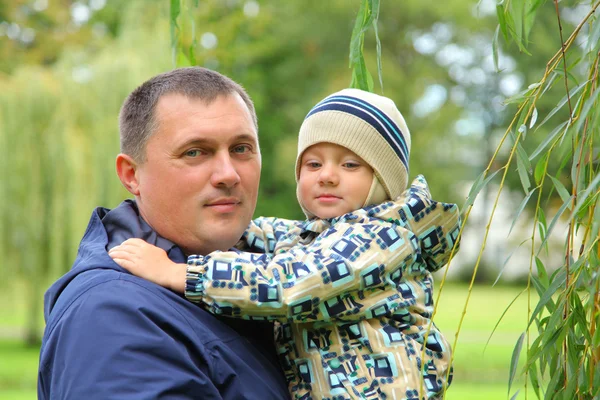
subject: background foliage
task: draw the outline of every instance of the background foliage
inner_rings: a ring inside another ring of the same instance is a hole
[[[526,381],[519,378],[523,369],[530,384],[519,395],[534,393],[551,398],[591,398],[598,394],[599,371],[598,296],[598,152],[597,71],[600,29],[592,12],[599,4],[589,1],[493,0],[449,0],[432,5],[425,2],[321,0],[286,1],[264,0],[161,0],[120,2],[115,0],[19,0],[0,4],[0,172],[4,178],[0,187],[0,213],[1,291],[13,294],[3,307],[7,316],[18,309],[18,330],[6,316],[7,335],[37,343],[42,327],[40,298],[48,285],[70,267],[79,240],[94,206],[114,207],[128,195],[114,174],[114,159],[118,151],[117,111],[126,95],[144,80],[175,65],[199,64],[219,71],[242,83],[254,100],[259,119],[263,169],[257,214],[302,218],[295,196],[294,168],[297,129],[306,113],[321,98],[366,77],[347,67],[363,63],[348,51],[361,7],[370,6],[372,20],[365,13],[364,70],[376,71],[372,89],[393,99],[406,118],[412,137],[411,176],[424,173],[436,198],[460,203],[466,216],[462,250],[447,271],[450,277],[467,279],[463,311],[475,316],[483,305],[470,299],[476,281],[489,287],[499,274],[502,284],[516,277],[523,296],[515,302],[528,310],[521,323],[511,320],[511,345],[517,343],[512,365],[505,359],[504,394],[510,377],[511,395]],[[461,360],[475,345],[457,307],[449,333],[456,333],[455,352],[458,365],[456,383],[487,381]],[[519,272],[509,279],[510,267]]]

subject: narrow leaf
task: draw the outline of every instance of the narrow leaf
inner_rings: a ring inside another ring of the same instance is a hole
[[[496,8],[497,16],[499,23],[498,27],[499,26],[502,33],[505,41],[509,43],[509,38],[507,22],[506,21],[504,5],[505,5],[505,0],[501,0],[496,4]]]
[[[513,351],[512,357],[511,358],[508,387],[508,394],[510,394],[510,390],[515,377],[519,359],[521,351],[525,337],[525,331],[520,336]]]
[[[521,183],[523,187],[525,193],[528,193],[531,185],[528,174],[527,170],[527,166],[524,163],[521,157],[520,158],[517,151],[517,169]]]
[[[586,81],[581,84],[571,91],[561,99],[556,107],[550,111],[550,112],[538,126],[537,130],[538,129],[542,126],[553,116],[560,110],[563,108],[568,101],[570,97],[571,98],[583,88],[588,82],[589,81]]]
[[[565,133],[568,128],[569,121],[565,121],[556,127],[554,129],[538,147],[534,151],[530,156],[530,160],[532,160],[543,151],[544,151],[547,146],[555,139],[557,135]]]
[[[571,214],[570,219],[570,221],[573,217],[579,210],[586,201],[591,192],[594,192],[594,195],[598,195],[598,192],[595,191],[597,186],[600,181],[600,174],[598,174],[593,180],[583,193],[583,194],[578,197],[577,199],[577,203],[575,207],[575,208]]]
[[[461,209],[465,212],[467,208],[473,204],[476,198],[479,193],[495,176],[501,169],[499,169],[490,174],[487,178],[484,179],[484,175],[485,171],[480,174],[474,182],[471,188],[464,205]]]
[[[494,333],[505,315],[510,309],[517,299],[524,293],[525,293],[526,289],[524,289],[516,295],[513,299],[505,309],[500,317],[496,323],[486,342],[486,344],[484,348],[484,352],[487,347]]]
[[[562,215],[567,207],[569,207],[571,202],[572,196],[569,196],[568,200],[563,203],[563,204],[554,217],[551,222],[546,233],[546,236],[543,241],[536,255],[540,253],[539,252],[548,240],[555,225],[558,220]]]
[[[549,175],[549,176],[553,183],[556,190],[560,197],[563,202],[563,203],[570,199],[570,195],[566,188],[565,187],[559,180],[554,177]]]
[[[178,34],[179,28],[177,22],[181,9],[180,0],[170,0],[170,34],[171,40],[172,60],[174,65],[177,66],[178,48]]]
[[[537,189],[537,187],[536,187],[527,194],[517,209],[517,211],[515,217],[514,217],[510,227],[508,235],[510,235],[510,234],[516,223],[516,222],[524,209],[529,200],[533,194]]]
[[[496,28],[493,38],[492,45],[492,49],[493,61],[494,67],[496,72],[499,72],[499,62],[498,64],[499,56],[499,43],[498,45],[499,38],[500,26],[499,24]]]
[[[537,108],[534,107],[530,121],[529,126],[530,130],[534,126],[536,122],[538,117],[538,113]]]
[[[378,32],[378,24],[380,5],[380,0],[373,0],[372,7],[372,16],[373,14],[372,23],[375,35],[376,43],[376,54],[378,75],[380,86],[383,93],[383,78],[382,71],[381,48],[381,44]]]
[[[547,169],[547,160],[549,156],[549,154],[545,154],[543,157],[538,160],[534,173],[534,179],[537,185],[540,185],[542,178],[546,173]]]
[[[597,98],[600,91],[597,87],[593,94],[586,100],[582,110],[578,116],[577,114],[577,120],[574,126],[574,132],[577,133],[579,132],[589,113],[592,108],[595,104]]]
[[[597,48],[596,47],[600,38],[600,22],[599,24],[597,19],[593,26],[592,25],[592,30],[590,33],[588,37],[587,52],[590,52]]]
[[[562,269],[558,271],[550,285],[543,294],[540,298],[536,307],[532,313],[530,319],[528,326],[529,327],[533,321],[538,315],[549,301],[551,300],[553,295],[555,294],[559,287],[563,286],[566,280],[566,270]]]

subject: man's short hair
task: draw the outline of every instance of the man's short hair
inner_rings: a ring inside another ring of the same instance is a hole
[[[145,82],[133,91],[126,99],[121,109],[119,117],[120,142],[121,152],[130,156],[137,162],[144,162],[146,158],[146,144],[159,125],[155,113],[156,106],[161,97],[168,94],[180,94],[190,98],[202,100],[208,105],[219,96],[224,95],[239,94],[249,110],[255,127],[258,132],[257,118],[253,103],[243,87],[227,77],[217,72],[201,67],[187,67],[172,70],[158,75]]]

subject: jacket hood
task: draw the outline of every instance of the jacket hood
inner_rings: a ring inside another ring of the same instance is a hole
[[[403,224],[417,236],[422,258],[426,264],[428,270],[432,272],[437,271],[449,262],[452,250],[456,243],[456,254],[459,244],[460,218],[458,206],[455,204],[440,202],[433,200],[427,183],[423,176],[419,175],[414,180],[411,185],[395,202],[401,205],[399,213],[401,221],[395,222]]]
[[[171,259],[177,262],[185,262],[185,257],[181,249],[168,240],[161,237],[144,221],[140,215],[135,200],[125,200],[116,208],[111,210],[103,207],[98,207],[93,211],[85,233],[80,243],[75,261],[70,271],[57,280],[46,292],[44,298],[44,316],[46,320],[64,289],[74,279],[81,274],[91,270],[113,270],[120,273],[131,274],[114,262],[108,255],[108,250],[130,238],[140,238],[165,250]]]

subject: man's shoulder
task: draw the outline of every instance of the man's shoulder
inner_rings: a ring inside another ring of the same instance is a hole
[[[47,330],[45,336],[50,336],[56,328],[69,329],[73,327],[84,330],[93,325],[85,325],[88,316],[93,315],[96,319],[110,321],[110,325],[117,325],[122,332],[133,328],[141,322],[150,326],[160,327],[161,332],[171,330],[198,337],[197,345],[221,338],[225,339],[237,336],[223,328],[222,324],[207,312],[174,292],[132,275],[109,269],[94,269],[80,274],[68,284],[61,294],[47,321]]]
[[[47,323],[49,328],[60,320],[66,317],[75,318],[80,316],[79,312],[103,312],[104,307],[111,304],[118,304],[121,310],[126,310],[131,308],[142,301],[147,304],[151,304],[155,296],[149,288],[144,288],[144,283],[128,279],[124,273],[111,269],[102,269],[98,268],[82,272],[76,276],[63,288],[48,317]],[[72,308],[77,308],[77,313],[72,312]]]

